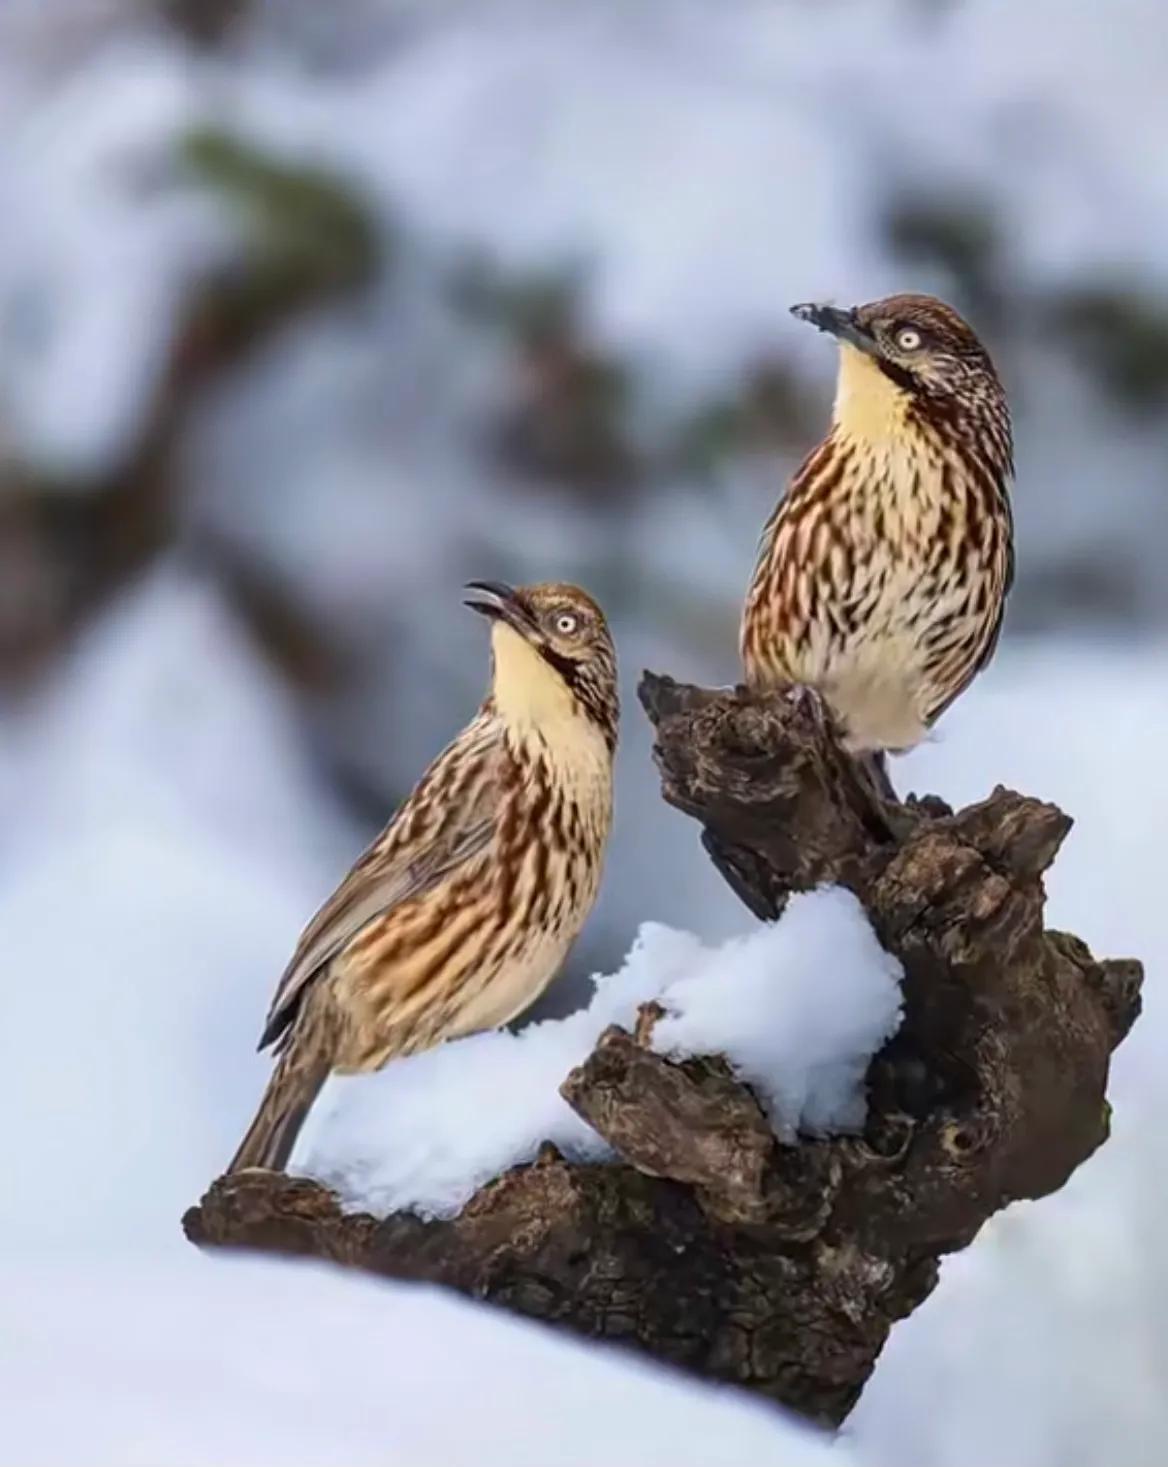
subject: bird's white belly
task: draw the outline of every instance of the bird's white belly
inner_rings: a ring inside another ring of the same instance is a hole
[[[810,636],[805,681],[816,687],[845,726],[847,746],[854,751],[869,749],[906,750],[919,743],[927,731],[926,713],[933,698],[927,669],[930,652],[924,636],[935,622],[951,619],[958,611],[962,590],[956,586],[941,595],[930,594],[922,606],[921,567],[909,563],[887,575],[879,595],[864,606],[857,630],[849,636],[827,622],[815,628]]]
[[[926,731],[923,713],[926,700],[919,647],[915,638],[902,632],[852,644],[838,651],[828,664],[818,685],[826,700],[844,724],[847,746],[854,751],[869,749],[908,749],[920,742]]]

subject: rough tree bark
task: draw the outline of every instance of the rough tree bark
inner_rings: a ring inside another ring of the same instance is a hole
[[[871,1064],[869,1117],[863,1135],[779,1144],[755,1099],[717,1057],[675,1064],[647,1047],[655,1012],[643,1009],[636,1034],[611,1027],[586,1062],[566,1077],[561,1092],[621,1158],[613,1165],[572,1165],[548,1146],[534,1163],[487,1184],[452,1221],[343,1215],[334,1196],[314,1182],[261,1171],[220,1179],[183,1221],[192,1242],[322,1257],[388,1276],[436,1281],[587,1335],[621,1340],[700,1374],[747,1387],[825,1424],[841,1422],[869,1377],[892,1323],[914,1309],[936,1285],[940,1256],[967,1245],[990,1215],[1013,1200],[1055,1191],[1108,1135],[1106,1085],[1110,1055],[1137,1016],[1142,972],[1136,961],[1097,961],[1075,936],[1043,929],[1043,876],[1072,824],[1055,806],[1003,789],[955,814],[937,799],[886,800],[843,751],[813,705],[794,697],[702,690],[646,674],[640,698],[657,730],[656,756],[667,801],[697,819],[714,862],[756,916],[776,917],[791,892],[834,881],[856,892],[883,943],[904,963],[905,1023]]]

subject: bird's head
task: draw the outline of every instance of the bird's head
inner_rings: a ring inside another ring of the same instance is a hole
[[[546,731],[565,718],[584,717],[601,733],[610,751],[615,749],[619,712],[615,649],[605,616],[595,601],[581,588],[566,583],[544,583],[516,588],[500,582],[477,581],[468,583],[466,604],[492,620],[492,694],[496,708],[505,721]]]
[[[847,310],[817,303],[792,306],[792,314],[836,338],[840,346],[840,366],[836,405],[836,423],[867,438],[922,423],[979,437],[1008,470],[1011,453],[1009,412],[1004,393],[990,356],[969,324],[950,306],[931,296],[902,293]]]

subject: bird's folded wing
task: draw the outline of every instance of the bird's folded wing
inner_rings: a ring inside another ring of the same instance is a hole
[[[1007,498],[1003,504],[1007,523],[1007,535],[1004,552],[1003,579],[995,616],[989,628],[984,642],[971,662],[964,676],[957,680],[944,700],[927,712],[926,721],[931,727],[968,687],[975,677],[986,668],[994,656],[1002,628],[1006,600],[1013,586],[1016,566],[1013,539],[1013,514]]]
[[[429,776],[400,811],[386,831],[364,852],[338,888],[304,930],[292,958],[279,983],[258,1048],[262,1049],[273,1043],[293,1020],[308,984],[368,923],[436,886],[486,848],[495,828],[496,784],[484,779],[467,799],[452,806],[437,800],[430,804],[433,828],[427,832],[425,814],[410,826],[422,825],[422,837],[394,842],[394,835],[434,783]],[[430,777],[439,772],[437,763],[430,771]]]

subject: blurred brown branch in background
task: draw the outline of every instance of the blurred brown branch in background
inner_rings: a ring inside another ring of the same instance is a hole
[[[37,671],[93,606],[173,540],[180,480],[179,457],[189,426],[207,388],[235,368],[282,327],[333,298],[358,290],[383,265],[384,248],[360,200],[344,183],[319,170],[274,159],[225,134],[206,130],[188,136],[180,163],[198,185],[218,197],[239,228],[240,246],[230,266],[208,275],[190,295],[135,437],[98,483],[54,484],[36,464],[11,461],[0,469],[0,683],[22,682]],[[244,604],[263,598],[271,622],[274,587],[238,586]],[[251,572],[236,559],[226,584]]]

